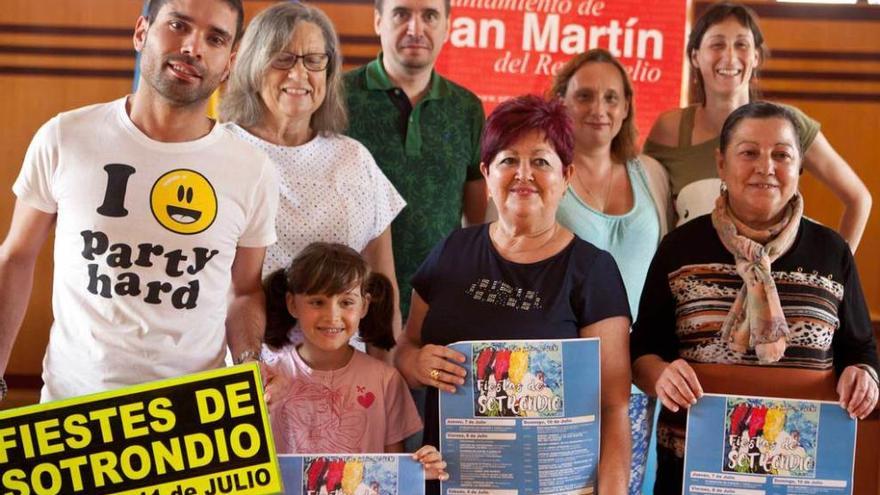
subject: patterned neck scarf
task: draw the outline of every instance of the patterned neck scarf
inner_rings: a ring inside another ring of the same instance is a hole
[[[756,230],[749,227],[733,215],[729,208],[727,193],[723,192],[718,198],[712,214],[712,222],[724,246],[735,257],[736,269],[744,283],[722,325],[722,338],[736,352],[745,353],[750,347],[754,349],[760,363],[765,364],[777,362],[784,355],[787,337],[790,333],[771,272],[771,263],[787,251],[795,240],[803,213],[803,200],[798,192],[786,206],[782,220],[768,229]]]

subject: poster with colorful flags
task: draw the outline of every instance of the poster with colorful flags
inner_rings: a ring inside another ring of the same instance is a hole
[[[279,455],[279,462],[286,495],[424,495],[425,480],[423,467],[408,454],[398,454],[340,455],[322,454],[320,455]]]
[[[598,339],[574,339],[568,340],[500,341],[463,342],[452,344],[451,348],[466,355],[466,382],[454,394],[440,392],[441,449],[451,478],[442,484],[442,493],[450,495],[477,493],[549,493],[586,494],[595,492],[599,457],[600,409],[600,367]]]
[[[685,454],[684,493],[751,495],[839,495],[852,493],[856,423],[837,403],[816,401],[706,394],[689,410]]]

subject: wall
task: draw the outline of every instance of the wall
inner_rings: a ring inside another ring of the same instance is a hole
[[[60,111],[111,99],[130,91],[133,65],[131,38],[133,25],[140,8],[139,0],[41,1],[5,0],[0,27],[0,95],[2,95],[5,121],[0,149],[0,225],[5,234],[13,210],[14,198],[10,188],[18,173],[23,156],[32,136],[41,124]],[[51,238],[39,259],[35,277],[34,290],[27,316],[7,370],[8,374],[29,376],[38,375],[51,321]]]

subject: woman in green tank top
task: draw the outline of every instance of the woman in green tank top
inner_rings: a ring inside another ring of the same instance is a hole
[[[679,225],[712,210],[720,185],[715,166],[715,154],[722,125],[730,112],[757,98],[756,72],[767,53],[755,13],[741,4],[722,2],[713,5],[695,22],[686,50],[695,79],[692,94],[697,104],[668,111],[658,117],[645,144],[644,152],[658,160],[668,171]],[[848,164],[831,146],[819,129],[819,123],[790,106],[800,124],[798,135],[805,152],[803,167],[833,192],[844,204],[844,213],[838,230],[854,252],[862,236],[871,207],[871,196],[867,188]]]

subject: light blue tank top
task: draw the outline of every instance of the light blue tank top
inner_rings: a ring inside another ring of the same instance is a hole
[[[637,317],[639,301],[649,266],[660,240],[660,226],[655,204],[650,195],[645,174],[638,159],[632,159],[625,164],[633,192],[634,204],[630,211],[622,215],[610,215],[597,211],[581,200],[570,185],[561,201],[556,216],[559,223],[573,232],[577,236],[610,253],[618,265],[627,293],[628,300],[634,322]]]

